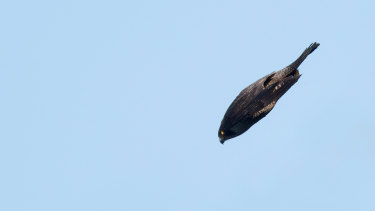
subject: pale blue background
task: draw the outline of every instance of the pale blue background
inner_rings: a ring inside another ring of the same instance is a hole
[[[190,1],[4,1],[0,3],[0,32],[1,156],[0,210],[70,211],[81,210],[174,210],[179,211],[236,210],[312,210],[341,210],[375,211],[375,87],[375,1]],[[241,136],[221,145],[217,137],[217,131],[221,120],[230,103],[242,89],[259,78],[292,62],[314,40],[322,44],[301,66],[302,78],[279,102],[269,115]]]

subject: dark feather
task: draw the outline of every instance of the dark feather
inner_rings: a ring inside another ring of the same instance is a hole
[[[223,143],[227,140],[242,134],[246,131],[253,125],[268,114],[272,110],[279,98],[283,95],[297,82],[300,77],[300,75],[297,69],[301,63],[305,60],[307,56],[315,50],[319,45],[319,43],[313,43],[304,51],[298,59],[288,66],[279,71],[267,75],[252,84],[244,89],[240,93],[232,103],[227,110],[221,123],[219,130],[219,134],[220,142]]]

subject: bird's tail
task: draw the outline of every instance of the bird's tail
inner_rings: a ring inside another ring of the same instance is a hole
[[[305,49],[303,53],[302,53],[298,59],[297,59],[291,64],[287,67],[284,69],[289,69],[294,70],[298,68],[302,62],[306,59],[308,55],[312,53],[320,44],[316,42],[312,43],[309,47]]]

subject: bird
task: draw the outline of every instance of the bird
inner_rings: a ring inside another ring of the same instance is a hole
[[[218,133],[221,144],[230,139],[238,136],[244,133],[252,126],[267,115],[274,107],[277,102],[298,80],[301,76],[298,69],[301,64],[320,44],[315,42],[303,51],[303,52],[296,60],[289,65],[279,71],[275,71],[261,78],[244,89],[239,94],[231,104],[227,110],[221,122]]]

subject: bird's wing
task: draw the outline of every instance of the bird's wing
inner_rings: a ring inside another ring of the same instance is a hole
[[[274,95],[274,93],[275,87],[279,84],[277,83],[276,83],[266,88],[261,92],[254,98],[253,102],[249,103],[246,110],[248,112],[245,114],[246,118],[255,118],[259,116],[260,114],[267,113],[272,110],[277,100]]]
[[[266,88],[255,95],[253,92],[244,90],[244,92],[241,92],[239,96],[237,97],[228,110],[229,111],[225,118],[226,125],[230,127],[246,119],[251,119],[259,117],[263,114],[267,114],[273,107],[276,102],[274,100],[272,96],[272,92],[277,85],[277,83]]]

